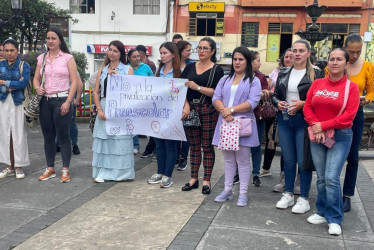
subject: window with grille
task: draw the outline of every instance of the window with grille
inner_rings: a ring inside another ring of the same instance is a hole
[[[192,36],[223,36],[224,34],[224,19],[222,15],[217,13],[194,13],[190,15],[189,24],[189,35]]]
[[[159,15],[160,13],[160,0],[134,0],[134,3],[133,14],[152,15]]]
[[[243,22],[242,25],[242,34],[241,45],[248,47],[258,47],[259,26],[259,23],[257,22]]]
[[[271,62],[276,62],[287,49],[291,47],[292,43],[293,25],[292,23],[270,23],[268,24],[267,47],[266,61]]]

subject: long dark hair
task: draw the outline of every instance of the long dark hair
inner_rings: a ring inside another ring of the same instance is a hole
[[[191,45],[188,41],[182,40],[180,41],[178,41],[176,45],[177,45],[179,56],[182,61],[182,56],[181,54],[184,49],[189,45],[191,46]]]
[[[111,45],[112,45],[116,47],[119,50],[120,54],[120,61],[124,64],[126,65],[127,63],[126,57],[126,53],[124,44],[120,41],[118,40],[114,40],[113,42],[112,40],[108,46],[108,50]],[[105,66],[109,64],[110,63],[110,59],[109,59],[108,55],[106,55],[103,65]]]
[[[65,53],[71,54],[65,41],[62,34],[61,30],[57,27],[51,27],[47,30],[47,34],[49,32],[54,32],[58,37],[60,41],[60,50]],[[49,47],[48,50],[49,52]]]
[[[246,65],[244,80],[246,80],[248,77],[251,83],[252,82],[254,77],[253,76],[252,67],[252,63],[251,63],[253,59],[252,56],[252,54],[248,48],[244,46],[240,46],[236,48],[235,48],[232,55],[232,62],[230,72],[228,76],[225,81],[232,78],[235,72],[233,64],[234,62],[234,57],[235,53],[239,53],[242,54],[245,59],[247,63],[247,67]]]
[[[160,45],[159,50],[164,47],[165,48],[171,52],[174,56],[173,60],[172,58],[173,73],[173,77],[176,78],[180,77],[181,73],[180,64],[180,59],[177,47],[174,43],[170,42],[166,42]],[[156,75],[158,78],[160,75],[160,73],[161,69],[164,65],[165,64],[161,61],[158,69]]]
[[[216,63],[217,60],[216,55],[217,51],[216,47],[216,43],[212,38],[208,37],[206,37],[202,38],[199,42],[199,43],[203,41],[207,41],[210,45],[212,51],[214,48],[214,53],[212,55],[210,59],[213,63]]]

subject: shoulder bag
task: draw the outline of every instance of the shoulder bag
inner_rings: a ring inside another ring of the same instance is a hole
[[[183,121],[183,126],[189,127],[196,126],[200,126],[201,124],[199,117],[199,115],[196,109],[191,109],[190,111],[189,118],[184,120]],[[211,87],[216,69],[217,65],[215,63],[210,73],[208,83],[206,87],[209,88]],[[202,94],[198,103],[194,103],[196,104],[200,104],[204,103],[206,96],[207,95]]]
[[[330,129],[325,131],[326,136],[326,140],[322,144],[329,148],[330,148],[335,144],[335,140],[333,139],[335,130],[334,129]],[[349,92],[350,80],[347,79],[346,83],[345,90],[343,105],[340,111],[337,116],[339,116],[345,109],[347,104]],[[315,142],[315,136],[314,134],[311,126],[308,127],[308,132],[310,141]]]
[[[33,121],[31,120],[35,119],[39,118],[39,111],[40,111],[39,107],[40,101],[42,97],[41,95],[35,94],[32,98],[30,102],[24,109],[24,113],[26,117],[26,122]],[[45,80],[45,71],[46,57],[47,53],[45,53],[43,59],[42,68],[42,72],[41,83],[40,87],[44,88]]]

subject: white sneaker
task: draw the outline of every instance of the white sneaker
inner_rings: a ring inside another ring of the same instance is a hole
[[[0,173],[0,178],[4,178],[8,176],[13,176],[15,175],[15,171],[14,169],[12,170],[8,169],[10,168],[6,168],[1,172]]]
[[[99,178],[95,178],[94,181],[96,183],[103,183],[106,181],[103,179]]]
[[[272,175],[270,170],[261,169],[260,172],[259,177],[263,177],[270,176]]]
[[[139,151],[138,149],[133,149],[133,154],[136,155],[140,152]]]
[[[276,208],[281,209],[285,209],[289,207],[294,205],[294,196],[292,194],[286,193],[282,193],[283,197],[277,202],[276,207]]]
[[[342,230],[341,229],[340,225],[339,225],[335,223],[330,223],[329,225],[328,223],[329,228],[328,232],[330,235],[334,235],[337,236],[341,235]]]
[[[307,221],[312,224],[316,224],[314,225],[326,223],[326,219],[325,218],[321,216],[316,213],[308,217]]]
[[[302,214],[305,213],[310,210],[310,208],[309,201],[302,197],[299,197],[297,200],[296,204],[294,205],[292,209],[292,213],[298,214]]]
[[[15,168],[15,172],[16,176],[17,179],[21,179],[25,178],[25,175],[22,169],[23,168]]]

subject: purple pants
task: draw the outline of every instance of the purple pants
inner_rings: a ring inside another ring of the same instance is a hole
[[[240,184],[240,194],[246,194],[247,192],[250,176],[251,171],[250,170],[250,147],[240,146],[240,151],[235,151],[223,150],[222,152],[224,157],[225,167],[224,165],[225,171],[225,191],[231,191],[233,187],[233,183],[234,177],[236,173],[236,169],[238,168]]]

